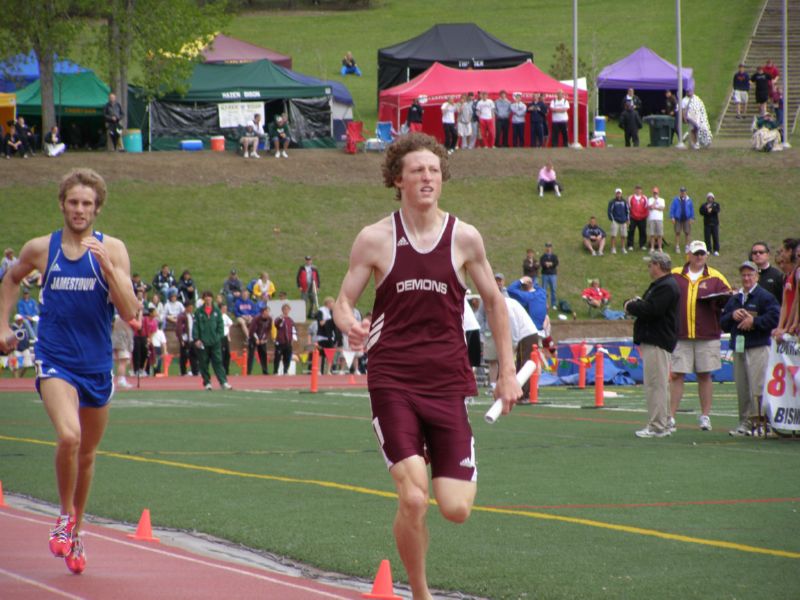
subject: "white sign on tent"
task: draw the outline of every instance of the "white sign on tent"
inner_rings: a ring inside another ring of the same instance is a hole
[[[221,128],[243,127],[254,118],[252,117],[257,113],[261,115],[261,122],[265,124],[265,106],[263,102],[234,102],[218,104],[219,123]]]

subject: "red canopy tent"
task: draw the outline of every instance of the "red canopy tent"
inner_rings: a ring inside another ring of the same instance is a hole
[[[260,60],[267,59],[280,66],[291,69],[292,65],[292,58],[269,49],[265,48],[219,33],[208,46],[202,50],[204,63],[229,63],[233,64],[253,62]]]
[[[570,143],[573,143],[573,127],[575,112],[573,104],[573,88],[563,84],[543,72],[529,61],[515,67],[503,69],[464,70],[447,67],[437,63],[409,82],[381,91],[379,97],[379,120],[392,122],[395,129],[399,130],[401,124],[405,122],[407,111],[414,98],[425,97],[424,107],[423,130],[443,141],[443,129],[441,123],[441,105],[452,95],[458,97],[465,92],[487,91],[491,99],[498,99],[500,90],[505,90],[510,101],[514,92],[520,92],[524,103],[531,103],[534,93],[542,93],[546,103],[554,98],[560,88],[570,102],[570,122],[569,131]],[[579,90],[579,136],[581,145],[588,146],[588,92]],[[529,127],[526,122],[526,144],[529,143]]]

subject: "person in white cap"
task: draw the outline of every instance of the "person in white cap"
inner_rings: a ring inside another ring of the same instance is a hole
[[[703,218],[705,244],[710,252],[715,256],[719,256],[720,245],[719,240],[719,221],[720,205],[716,201],[713,192],[708,192],[705,203],[700,206],[698,211]]]
[[[672,272],[681,292],[678,310],[678,343],[672,354],[671,401],[670,430],[675,428],[675,415],[682,399],[686,374],[695,373],[697,377],[701,414],[699,418],[700,430],[711,431],[710,413],[713,393],[712,372],[721,368],[720,343],[721,332],[720,323],[721,312],[732,290],[723,274],[707,265],[707,249],[704,241],[694,240],[689,245],[689,259],[686,264],[673,268]]]

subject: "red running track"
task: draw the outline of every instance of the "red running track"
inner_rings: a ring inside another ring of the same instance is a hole
[[[85,525],[83,534],[87,557],[87,569],[82,575],[74,575],[67,570],[63,559],[52,557],[47,546],[47,535],[53,521],[44,516],[4,506],[0,511],[0,596],[5,600],[47,600],[61,598],[76,600],[143,600],[168,598],[176,600],[262,599],[295,600],[353,600],[361,597],[359,592],[253,567],[243,566],[193,554],[188,551],[160,543],[140,542],[128,539],[125,532],[93,524]]]
[[[234,389],[281,390],[310,390],[310,375],[267,376],[263,375],[251,375],[249,376],[233,376],[228,379]],[[143,391],[173,391],[177,390],[196,391],[203,391],[202,380],[199,376],[188,377],[174,376],[167,377],[146,377],[139,380],[139,389]],[[318,382],[319,390],[339,390],[365,388],[367,384],[367,375],[320,375]],[[35,392],[34,378],[20,378],[18,379],[0,379],[0,392]],[[131,390],[136,390],[136,378],[132,377],[127,380],[135,386]],[[212,384],[215,390],[219,389],[218,382],[212,376]],[[127,389],[116,387],[116,393],[125,393]]]

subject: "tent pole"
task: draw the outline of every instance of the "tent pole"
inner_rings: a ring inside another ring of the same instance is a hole
[[[148,125],[148,152],[152,152],[152,125],[151,120],[152,106],[152,102],[148,102],[147,106],[147,110],[148,118],[147,117]]]
[[[789,136],[790,132],[787,106],[789,98],[788,79],[788,15],[788,0],[783,0],[782,21],[782,66],[784,75],[782,84],[783,90],[783,122],[778,125],[783,127],[783,148],[791,148],[789,141]]]
[[[686,146],[683,142],[683,116],[682,111],[683,91],[682,64],[682,43],[681,20],[681,0],[676,0],[676,20],[677,70],[678,90],[677,99],[678,103],[677,110],[677,136],[678,138],[676,148],[685,150]]]
[[[570,147],[574,149],[582,149],[583,147],[580,142],[579,137],[579,113],[580,115],[578,100],[578,0],[573,0],[573,114],[574,118],[573,127],[573,143]]]

